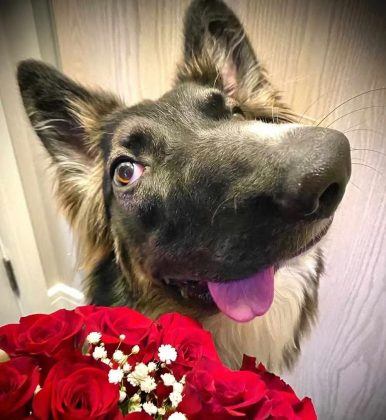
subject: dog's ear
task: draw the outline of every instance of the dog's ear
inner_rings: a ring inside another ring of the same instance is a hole
[[[184,37],[184,60],[178,67],[177,82],[193,81],[200,84],[222,89],[242,103],[248,101],[256,101],[256,96],[260,96],[265,105],[272,107],[279,98],[276,92],[268,81],[264,69],[258,61],[242,25],[239,20],[222,0],[193,0],[188,8],[185,16]]]
[[[20,63],[18,69],[18,81],[24,105],[31,123],[40,139],[52,158],[53,162],[59,164],[67,159],[71,161],[89,164],[90,159],[95,159],[99,152],[98,141],[98,134],[105,118],[120,106],[118,100],[111,95],[100,92],[93,92],[81,86],[68,78],[51,66],[35,60],[27,60]]]
[[[102,187],[103,171],[103,162],[100,142],[104,125],[111,114],[122,106],[113,96],[100,92],[93,92],[77,84],[50,66],[34,60],[28,60],[20,63],[18,69],[18,81],[25,108],[32,125],[48,152],[56,170],[57,194],[61,206],[65,211],[70,222],[81,236],[86,236],[91,246],[97,247],[101,242],[105,227]]]

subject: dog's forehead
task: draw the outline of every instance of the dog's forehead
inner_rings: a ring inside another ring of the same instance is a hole
[[[171,90],[157,100],[153,101],[147,100],[141,102],[116,114],[108,124],[105,129],[106,136],[102,143],[106,154],[113,158],[122,151],[130,149],[136,156],[145,150],[152,152],[173,148],[182,140],[186,142],[196,133],[204,128],[206,123],[210,123],[208,117],[209,107],[225,106],[225,97],[220,91],[191,83],[184,83]]]
[[[161,96],[158,102],[160,105],[173,106],[178,105],[184,107],[195,107],[203,102],[208,101],[213,94],[222,95],[222,93],[217,89],[191,82],[186,82],[178,85]]]

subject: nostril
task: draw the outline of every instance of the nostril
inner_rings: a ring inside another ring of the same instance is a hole
[[[274,199],[275,203],[279,205],[279,208],[283,216],[290,219],[294,218],[299,219],[308,218],[322,218],[329,217],[335,210],[343,196],[344,188],[340,183],[334,182],[326,187],[321,193],[318,190],[318,185],[310,184],[305,188],[299,190],[294,193],[292,192],[287,192],[281,195],[276,195]]]
[[[331,208],[335,206],[339,200],[340,192],[340,187],[338,183],[332,183],[326,188],[319,198],[319,207],[326,209],[327,207],[327,209]]]

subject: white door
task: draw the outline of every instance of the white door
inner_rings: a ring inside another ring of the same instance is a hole
[[[2,103],[0,102],[0,228],[1,253],[0,270],[0,325],[17,321],[20,315],[36,312],[46,312],[52,309],[48,296],[44,273],[41,265],[27,205],[4,113]],[[12,289],[4,266],[3,257],[8,262],[8,268],[13,274],[18,284],[19,296]]]
[[[20,60],[31,58],[54,62],[55,48],[48,2],[36,2],[29,0],[0,0],[0,189],[0,237],[2,244],[3,254],[10,260],[19,290],[19,297],[13,293],[0,259],[0,325],[8,322],[17,320],[19,316],[34,313],[50,312],[61,307],[71,308],[83,302],[83,295],[77,289],[79,285],[74,267],[74,250],[67,226],[59,215],[52,195],[52,183],[48,169],[49,163],[29,122],[24,110],[16,82],[16,66]]]
[[[1,237],[0,240],[0,292],[0,325],[4,324],[17,322],[21,315],[20,304],[18,296],[20,292],[18,288],[17,281],[11,286],[12,275],[14,275],[11,261],[4,255],[3,248],[1,245]]]

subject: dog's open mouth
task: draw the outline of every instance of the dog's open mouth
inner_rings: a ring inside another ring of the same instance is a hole
[[[240,322],[247,322],[258,316],[265,314],[269,309],[272,303],[274,295],[274,275],[276,266],[269,266],[245,278],[222,281],[218,280],[214,281],[210,280],[194,280],[166,277],[162,279],[162,283],[176,295],[183,298],[186,303],[193,302],[196,304],[199,302],[202,308],[213,309],[217,308],[233,320]],[[297,252],[289,256],[292,258],[306,251],[317,243],[323,237],[330,227],[332,221],[332,217],[324,223],[324,225],[317,234],[312,237],[305,245],[299,248]]]
[[[246,322],[251,320],[257,316],[262,315],[268,310],[272,303],[274,292],[274,271],[273,267],[269,267],[249,277],[232,281],[221,282],[201,281],[189,280],[185,281],[170,279],[163,279],[163,283],[179,291],[182,297],[186,299],[198,299],[207,305],[211,305],[215,304],[221,311],[234,320],[240,322]]]

